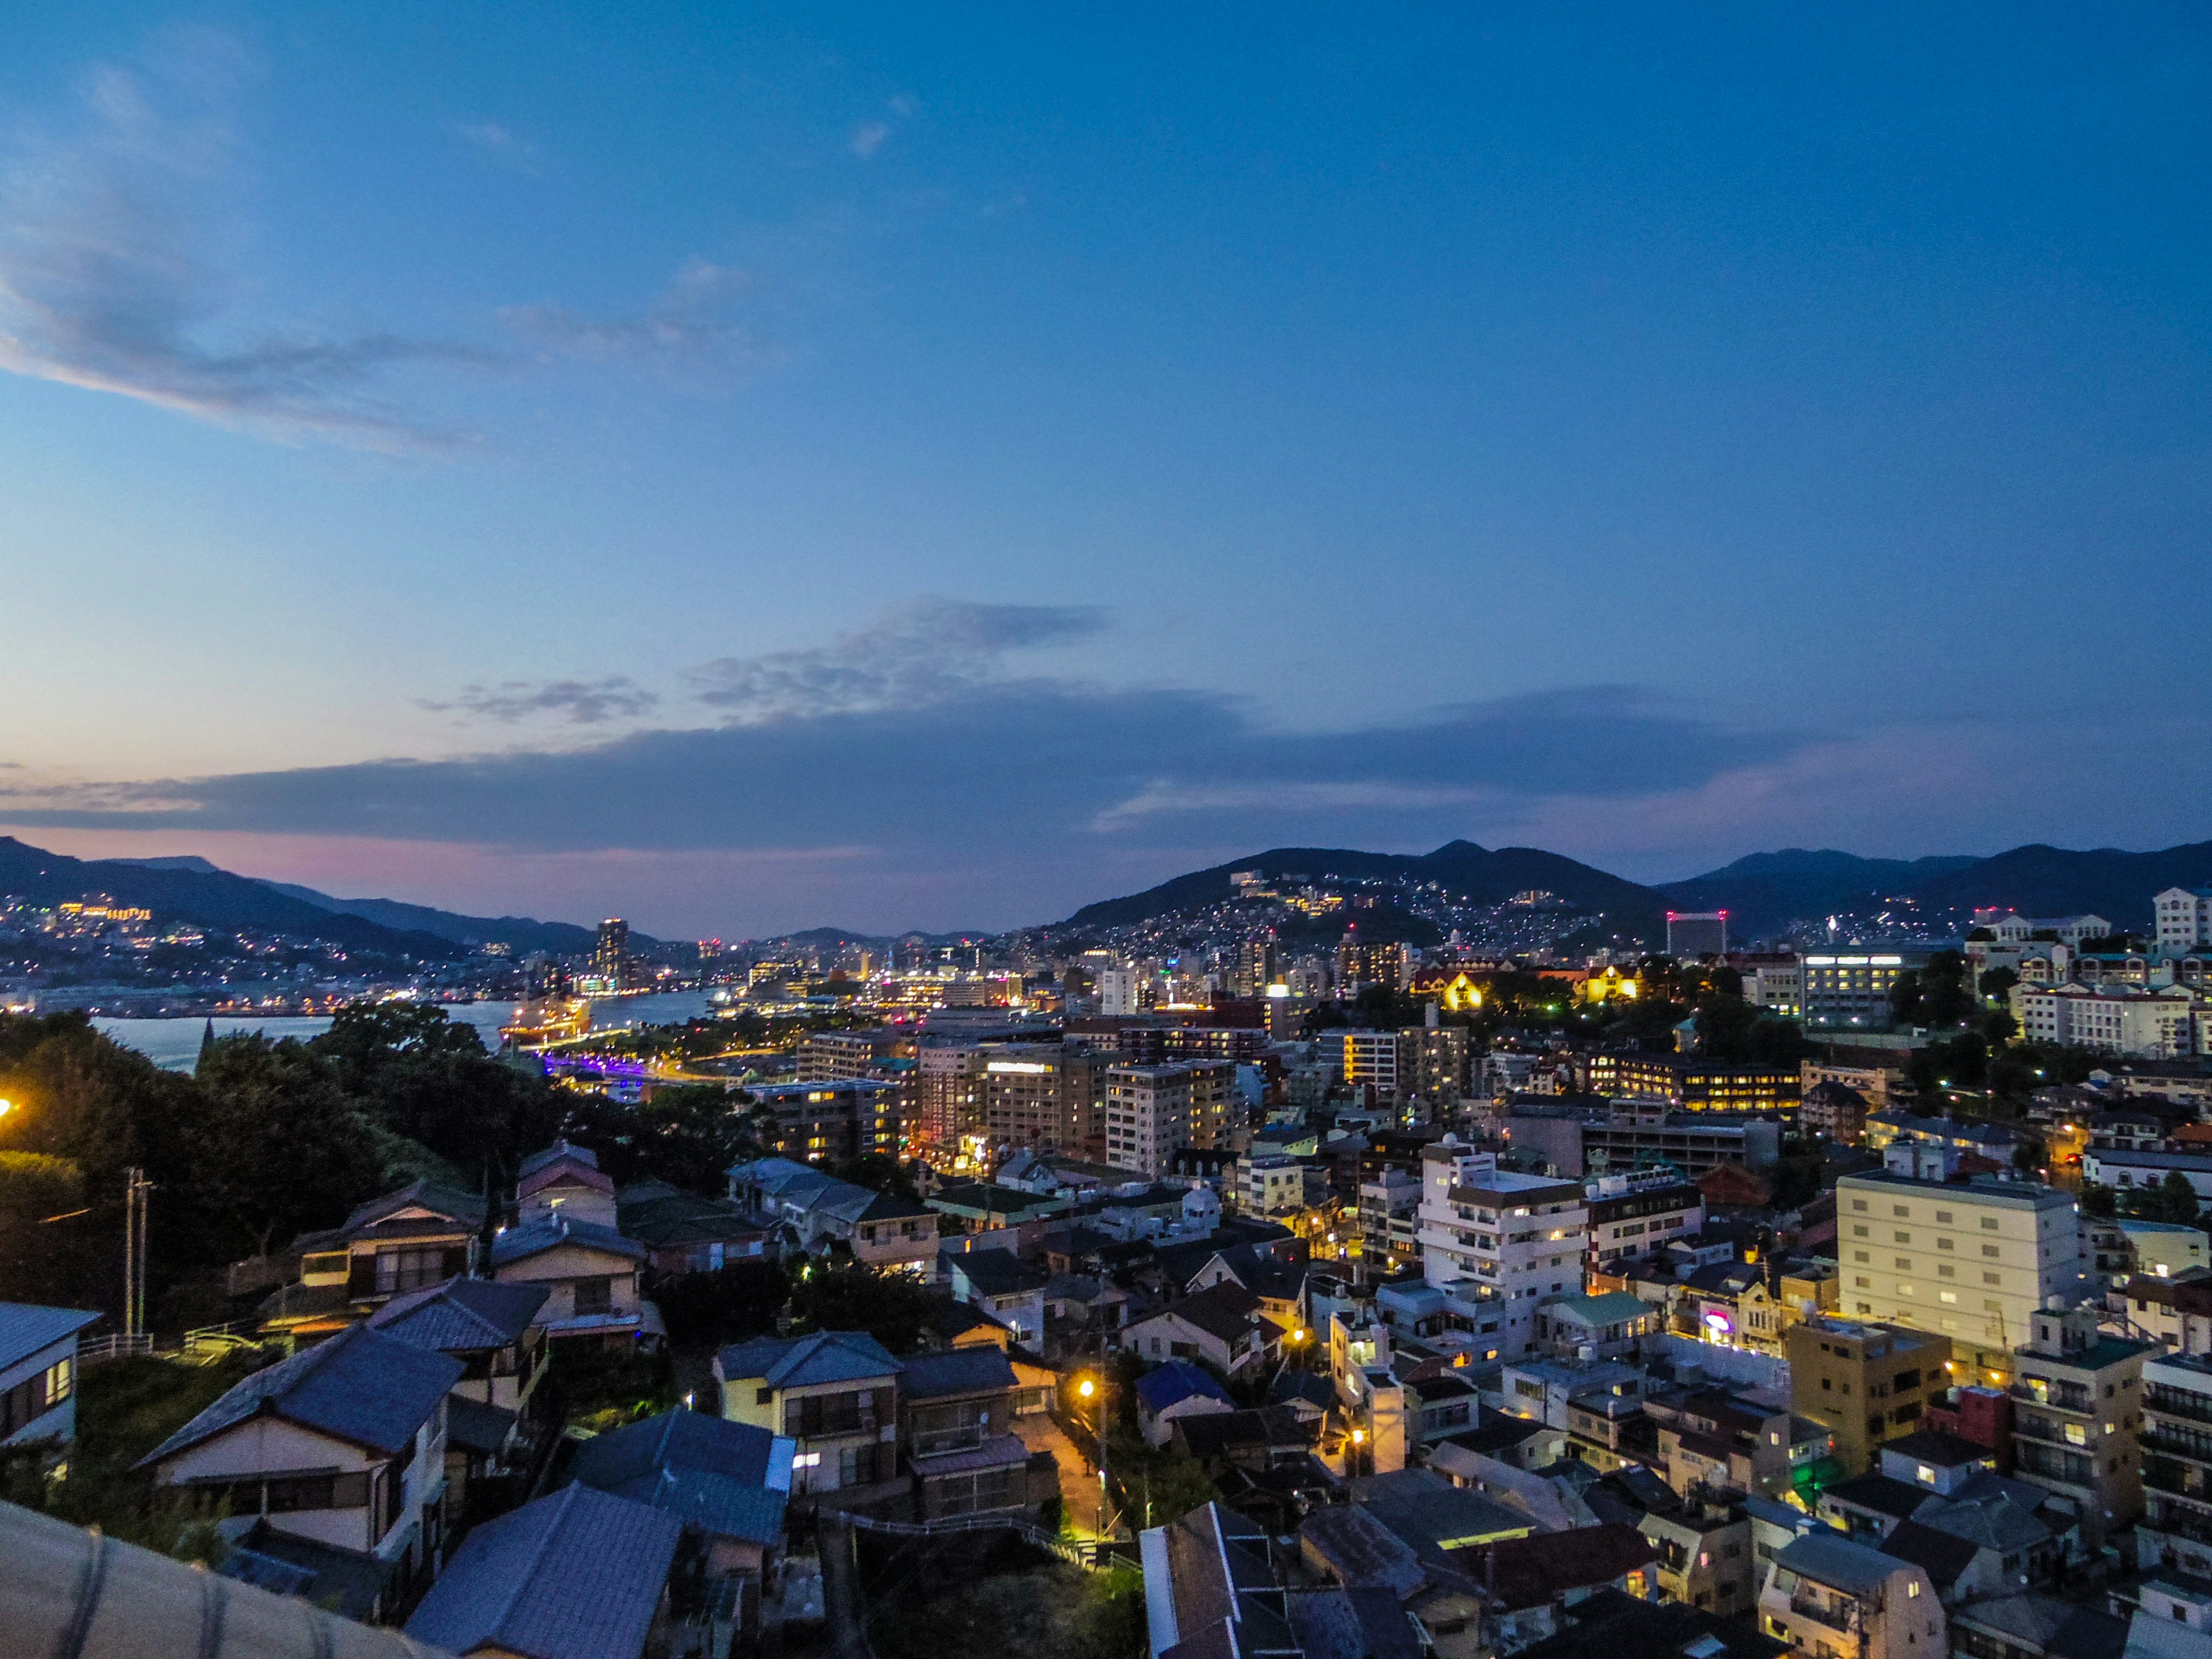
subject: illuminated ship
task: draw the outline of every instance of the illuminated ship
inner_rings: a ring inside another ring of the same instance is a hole
[[[581,1036],[592,1024],[590,1002],[577,998],[548,997],[520,1002],[509,1021],[499,1028],[502,1044],[515,1046],[540,1046]]]

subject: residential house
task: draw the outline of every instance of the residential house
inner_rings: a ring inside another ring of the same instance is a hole
[[[1653,1396],[1646,1401],[1646,1413],[1656,1422],[1659,1459],[1671,1488],[1685,1498],[1698,1490],[1782,1498],[1791,1491],[1793,1467],[1791,1449],[1798,1436],[1789,1411],[1775,1409],[1722,1389],[1699,1389]],[[1812,1431],[1823,1446],[1829,1443],[1825,1428]]]
[[[1709,1501],[1672,1510],[1653,1510],[1644,1515],[1635,1524],[1657,1552],[1658,1589],[1665,1598],[1726,1616],[1749,1612],[1759,1593],[1750,1517],[1741,1503]]]
[[[1234,1285],[1257,1297],[1261,1316],[1273,1326],[1277,1339],[1306,1328],[1305,1291],[1308,1267],[1304,1261],[1285,1261],[1273,1249],[1264,1250],[1249,1243],[1239,1243],[1215,1252],[1182,1288],[1193,1293],[1224,1284]]]
[[[1925,1568],[1843,1538],[1815,1533],[1796,1539],[1777,1552],[1758,1601],[1759,1624],[1766,1634],[1787,1641],[1800,1654],[1832,1656],[1832,1659],[1923,1659],[1946,1652],[1946,1616]]]
[[[703,1569],[712,1577],[746,1577],[757,1584],[783,1541],[785,1510],[792,1488],[796,1442],[763,1429],[679,1407],[591,1437],[579,1446],[567,1472],[573,1481],[672,1516],[704,1546]]]
[[[1661,1310],[1632,1293],[1618,1291],[1602,1295],[1577,1295],[1546,1304],[1537,1310],[1535,1335],[1544,1351],[1558,1358],[1614,1358],[1636,1348],[1645,1338],[1657,1334],[1665,1323]]]
[[[58,1453],[66,1449],[75,1439],[77,1334],[102,1316],[96,1312],[0,1302],[0,1444],[18,1446],[46,1442]]]
[[[1202,1361],[1231,1378],[1260,1366],[1267,1358],[1271,1344],[1263,1334],[1259,1298],[1238,1286],[1221,1283],[1132,1321],[1118,1334],[1118,1346],[1151,1359],[1180,1358]]]
[[[641,1659],[649,1644],[667,1650],[668,1586],[684,1529],[676,1516],[576,1483],[473,1529],[404,1628],[409,1638],[466,1659]]]
[[[812,1167],[779,1156],[735,1166],[727,1172],[730,1198],[749,1212],[766,1212],[777,1219],[787,1247],[818,1256],[837,1250],[860,1263],[877,1269],[926,1273],[935,1260],[938,1248],[937,1211],[933,1206],[836,1179]]]
[[[898,1399],[903,1364],[866,1333],[823,1332],[796,1338],[761,1338],[722,1348],[714,1358],[714,1372],[722,1393],[722,1417],[769,1431],[794,1441],[793,1492],[841,1510],[897,1504],[906,1491],[897,1469]]]
[[[646,1247],[647,1263],[656,1273],[665,1275],[714,1271],[741,1261],[762,1260],[769,1254],[774,1221],[726,1199],[703,1198],[657,1180],[644,1180],[623,1188],[617,1192],[617,1231]]]
[[[1140,1433],[1155,1448],[1168,1444],[1177,1419],[1198,1414],[1233,1413],[1238,1407],[1217,1378],[1188,1358],[1170,1358],[1140,1375],[1135,1384]]]
[[[462,1361],[358,1325],[241,1381],[139,1462],[158,1484],[227,1504],[233,1517],[264,1516],[272,1529],[340,1553],[373,1557],[392,1573],[394,1597],[436,1569],[446,1533],[446,1431],[449,1392],[465,1370]]]
[[[525,1443],[520,1426],[545,1371],[550,1346],[543,1327],[535,1322],[550,1289],[544,1285],[501,1285],[489,1281],[457,1279],[446,1285],[397,1297],[370,1316],[368,1327],[420,1348],[459,1358],[465,1369],[452,1388],[447,1413],[447,1456],[450,1512],[462,1515],[472,1485],[505,1469]]]
[[[599,1169],[595,1152],[557,1140],[553,1146],[525,1158],[519,1168],[517,1180],[517,1215],[522,1224],[562,1218],[615,1230],[617,1224],[617,1204],[613,1181]]]
[[[258,1310],[264,1333],[305,1345],[334,1334],[393,1297],[475,1272],[489,1207],[483,1197],[422,1180],[359,1206],[337,1229],[303,1235],[289,1248],[286,1259],[298,1261],[297,1278],[272,1292]]]
[[[660,1334],[657,1313],[648,1317],[641,1295],[640,1272],[646,1248],[608,1226],[556,1214],[502,1230],[494,1239],[490,1254],[491,1277],[504,1285],[544,1285],[550,1292],[538,1316],[538,1322],[555,1340],[598,1346],[616,1351],[629,1348],[641,1337]]]
[[[1682,1604],[1644,1602],[1607,1588],[1562,1608],[1559,1615],[1564,1626],[1559,1633],[1521,1650],[1518,1659],[1585,1659],[1591,1654],[1612,1659],[1778,1659],[1791,1651],[1786,1644],[1747,1628],[1741,1620],[1728,1620]]]
[[[1303,1659],[1303,1651],[1290,1622],[1289,1601],[1270,1565],[1268,1538],[1252,1521],[1220,1503],[1211,1503],[1164,1527],[1147,1529],[1139,1537],[1146,1607],[1147,1645],[1150,1659]]]
[[[1401,1615],[1419,1627],[1422,1647],[1436,1659],[1474,1659],[1487,1653],[1483,1626],[1485,1605],[1481,1586],[1455,1565],[1450,1554],[1438,1551],[1425,1558],[1364,1505],[1331,1504],[1310,1514],[1297,1528],[1302,1560],[1313,1575],[1332,1580],[1352,1595],[1387,1593]]]
[[[994,1346],[978,1346],[915,1356],[905,1361],[899,1385],[902,1437],[922,1522],[986,1512],[1028,1510],[1059,1494],[1058,1466],[1048,1451],[1034,1459],[1012,1426],[1018,1379],[1006,1353]]]
[[[1640,1601],[1656,1601],[1658,1548],[1634,1528],[1621,1523],[1605,1523],[1577,1528],[1569,1538],[1543,1535],[1498,1541],[1454,1552],[1456,1559],[1485,1591],[1484,1637],[1495,1654],[1508,1655],[1557,1633],[1566,1624],[1565,1611],[1602,1589],[1612,1589]]]
[[[948,1245],[938,1252],[940,1272],[951,1283],[954,1300],[985,1312],[1012,1333],[1012,1340],[1038,1351],[1042,1350],[1046,1325],[1045,1289],[1052,1277],[1042,1266],[1028,1263],[1006,1249],[988,1248],[963,1251]]]

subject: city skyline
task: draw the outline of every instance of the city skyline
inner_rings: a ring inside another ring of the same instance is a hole
[[[81,857],[199,854],[242,872],[488,914],[628,915],[652,932],[1014,926],[1267,846],[1537,845],[1649,883],[1789,844],[1887,856],[2197,841],[2212,776],[2204,662],[2206,40],[2186,13],[1869,13],[1845,24],[1739,13],[1666,21],[1413,15],[1342,30],[1295,12],[1262,40],[1221,21],[800,18],[630,20],[576,8],[446,38],[407,7],[368,18],[240,7],[27,19],[0,78],[0,433],[15,460],[0,546],[17,602],[10,675],[32,693],[0,752],[0,830]]]

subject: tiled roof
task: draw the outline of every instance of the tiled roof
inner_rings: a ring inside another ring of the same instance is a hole
[[[508,1265],[568,1244],[642,1261],[647,1253],[644,1246],[604,1225],[561,1218],[550,1218],[505,1230],[494,1239],[490,1257],[494,1267]]]
[[[967,1279],[975,1290],[986,1295],[1006,1296],[1042,1290],[1051,1277],[1044,1269],[1024,1262],[1010,1250],[995,1248],[962,1251],[940,1248],[940,1258],[948,1267]]]
[[[139,1462],[143,1468],[258,1415],[267,1413],[391,1457],[411,1448],[418,1428],[434,1413],[465,1368],[459,1361],[358,1325],[240,1382]]]
[[[702,1531],[765,1545],[780,1539],[790,1487],[794,1443],[757,1428],[678,1408],[585,1442],[570,1465],[570,1476],[583,1484],[662,1510]]]
[[[1980,1547],[1973,1541],[1908,1519],[1899,1523],[1878,1546],[1881,1553],[1923,1567],[1939,1593],[1946,1592],[1973,1562]]]
[[[453,1395],[447,1401],[447,1438],[450,1444],[489,1456],[496,1455],[503,1448],[518,1417],[516,1411],[482,1402],[463,1395]]]
[[[1549,1534],[1499,1540],[1452,1552],[1455,1565],[1486,1585],[1505,1609],[1514,1610],[1546,1605],[1570,1591],[1607,1583],[1659,1559],[1659,1550],[1637,1529],[1617,1522],[1574,1529],[1570,1547],[1563,1547],[1561,1539]]]
[[[717,1361],[726,1382],[759,1377],[770,1387],[778,1389],[898,1376],[905,1366],[870,1334],[853,1332],[823,1332],[793,1339],[761,1338],[721,1349]]]
[[[1176,1315],[1191,1326],[1234,1346],[1251,1333],[1259,1306],[1258,1297],[1240,1286],[1225,1283],[1186,1297],[1156,1311],[1147,1318]],[[1133,1327],[1145,1321],[1132,1321]]]
[[[1135,1387],[1139,1401],[1146,1410],[1155,1414],[1184,1400],[1197,1396],[1215,1400],[1234,1407],[1234,1401],[1212,1375],[1189,1361],[1173,1358],[1139,1376]]]
[[[513,1284],[458,1278],[441,1285],[397,1297],[368,1317],[368,1325],[419,1347],[442,1352],[468,1352],[497,1347],[516,1340],[526,1329],[551,1292],[549,1286],[540,1284]]]
[[[338,1231],[349,1235],[365,1231],[399,1211],[410,1208],[422,1208],[474,1231],[483,1226],[489,1211],[483,1197],[424,1180],[418,1180],[397,1191],[369,1200],[355,1209]]]
[[[493,1647],[538,1659],[637,1659],[653,1623],[683,1529],[676,1517],[581,1485],[573,1485],[471,1530],[405,1626],[406,1635],[463,1654]]]
[[[98,1312],[12,1303],[0,1302],[0,1368],[12,1365],[66,1338],[103,1316]]]
[[[994,1344],[981,1344],[936,1353],[920,1354],[905,1360],[900,1387],[909,1399],[922,1400],[1000,1389],[1012,1390],[1018,1381],[1005,1352]]]
[[[524,1158],[518,1169],[518,1182],[526,1182],[535,1174],[564,1158],[572,1160],[585,1168],[597,1171],[599,1164],[596,1154],[588,1149],[572,1146],[563,1140],[556,1140],[554,1146]]]

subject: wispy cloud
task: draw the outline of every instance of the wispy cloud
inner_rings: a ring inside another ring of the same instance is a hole
[[[689,672],[698,700],[738,722],[919,708],[969,694],[997,678],[1005,659],[1012,653],[1073,642],[1091,636],[1107,626],[1106,613],[1093,607],[973,604],[933,597],[882,611],[829,645],[716,660]]]
[[[763,355],[752,331],[732,313],[738,300],[753,287],[750,275],[740,270],[695,258],[684,264],[668,285],[641,311],[626,315],[588,316],[550,301],[505,308],[499,315],[513,328],[548,353],[598,363],[625,363],[653,368],[678,378],[720,380],[752,367]]]
[[[456,713],[465,720],[489,720],[510,725],[544,716],[556,716],[571,725],[596,725],[643,714],[658,705],[659,698],[623,675],[597,680],[507,681],[489,686],[471,684],[449,701],[418,700],[418,706],[433,712]]]
[[[240,319],[216,251],[240,229],[238,97],[253,69],[234,41],[210,31],[179,31],[161,37],[159,71],[110,64],[93,70],[70,118],[57,129],[30,133],[0,159],[0,371],[114,394],[289,441],[314,437],[385,450],[443,447],[458,441],[380,392],[391,371],[409,364],[486,362],[480,350],[378,331],[340,331],[303,322],[256,325]]]
[[[515,172],[533,175],[538,172],[543,154],[539,146],[521,137],[501,123],[489,119],[455,125],[456,134],[489,161]]]
[[[881,116],[863,120],[856,125],[848,137],[848,148],[854,155],[863,161],[872,159],[898,126],[912,118],[919,106],[909,94],[900,94],[889,100]]]

